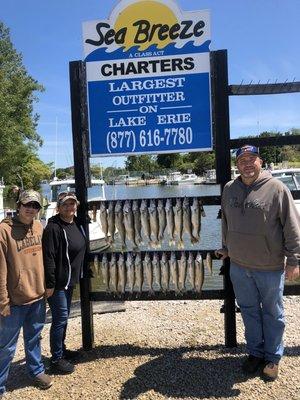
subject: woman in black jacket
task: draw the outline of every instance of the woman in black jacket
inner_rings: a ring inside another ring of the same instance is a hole
[[[74,372],[74,365],[68,361],[75,356],[77,352],[66,349],[65,342],[67,325],[74,286],[78,283],[82,270],[83,262],[86,249],[86,239],[82,227],[78,226],[75,216],[79,202],[74,192],[64,192],[59,194],[57,205],[58,214],[50,218],[44,232],[42,241],[46,284],[46,293],[52,316],[52,322],[50,332],[51,368],[52,372],[68,374]]]

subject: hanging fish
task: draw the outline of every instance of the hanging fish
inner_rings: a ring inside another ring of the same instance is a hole
[[[197,197],[193,198],[193,202],[191,208],[191,212],[192,230],[192,234],[199,242],[200,238],[201,220],[201,211],[198,199]]]
[[[207,252],[206,259],[205,258],[205,263],[206,267],[210,273],[210,275],[213,275],[212,258],[210,252]]]
[[[108,210],[108,231],[110,235],[110,242],[112,243],[114,242],[115,228],[115,211],[114,202],[110,201],[109,203]]]
[[[99,265],[99,260],[98,255],[94,255],[94,260],[92,269],[94,277],[98,277],[100,276]]]
[[[155,239],[152,241],[156,246],[158,243],[159,225],[157,208],[155,202],[155,200],[151,199],[150,202],[149,212],[150,220],[150,225],[152,236]]]
[[[186,291],[193,291],[195,288],[195,264],[194,257],[192,252],[189,252],[188,260],[187,263],[187,267],[185,283],[185,287]]]
[[[192,228],[191,213],[191,209],[189,203],[189,199],[186,197],[185,196],[183,203],[183,224],[185,232],[187,233],[189,237],[192,244],[196,243],[198,241],[196,237],[193,236],[192,232],[193,226]]]
[[[176,255],[173,251],[171,254],[171,257],[169,263],[170,267],[169,278],[169,290],[171,291],[175,291],[175,293],[178,293],[178,269]]]
[[[182,239],[183,233],[183,215],[182,202],[180,198],[178,198],[177,197],[176,202],[174,209],[175,229],[179,242],[179,247],[182,247],[183,245],[183,237]]]
[[[184,251],[182,251],[180,260],[178,262],[178,288],[180,292],[184,292],[185,290],[185,283],[187,266],[187,262],[186,255]]]
[[[142,289],[143,273],[141,256],[140,253],[137,253],[134,263],[134,286],[133,291],[139,293],[141,293]]]
[[[148,253],[146,253],[143,262],[143,278],[142,291],[145,292],[152,292],[152,266],[151,259]]]
[[[164,292],[168,291],[169,281],[169,263],[168,258],[165,252],[163,252],[162,255],[160,262],[161,280],[161,288],[163,292]]]
[[[117,291],[117,264],[116,255],[114,254],[112,254],[111,259],[109,263],[109,290],[114,293]]]
[[[152,287],[153,291],[160,291],[161,289],[161,277],[160,262],[159,257],[157,253],[154,253],[152,261],[152,266],[153,276]]]
[[[166,202],[166,211],[167,229],[170,240],[170,244],[173,243],[174,243],[174,233],[175,227],[174,216],[174,212],[173,208],[172,201],[171,199],[167,199]]]
[[[102,280],[105,292],[109,290],[109,266],[108,259],[106,254],[103,254],[102,260],[101,263],[101,270]]]
[[[126,282],[125,291],[131,293],[133,292],[134,280],[134,261],[132,253],[128,253],[126,263]]]
[[[135,240],[134,220],[131,206],[131,202],[128,200],[126,200],[124,204],[123,210],[124,224],[127,238],[133,243],[134,247],[137,247]]]
[[[147,200],[143,199],[145,200],[142,200],[140,208],[141,218],[142,229],[145,237],[147,238],[149,243],[151,242],[151,237],[150,220],[148,208],[147,204]]]
[[[117,289],[118,293],[124,293],[125,291],[126,276],[125,265],[124,255],[122,254],[119,255],[118,264],[118,278]]]
[[[141,223],[141,218],[138,200],[134,200],[132,205],[132,209],[134,220],[135,239],[135,241],[138,245],[139,244],[142,242],[141,229],[142,228]]]
[[[160,199],[158,201],[157,211],[158,211],[159,229],[159,239],[160,241],[163,240],[164,234],[166,227],[167,223],[166,216],[166,212],[163,201],[164,200]]]
[[[195,261],[195,290],[197,293],[201,293],[202,288],[204,280],[204,267],[202,257],[200,253],[198,251]]]
[[[124,224],[123,215],[122,205],[121,201],[117,201],[115,208],[115,224],[119,234],[121,242],[123,249],[126,245],[126,233]]]
[[[100,217],[101,227],[103,232],[105,236],[105,240],[108,241],[108,220],[107,211],[106,207],[105,202],[101,202],[100,207]]]

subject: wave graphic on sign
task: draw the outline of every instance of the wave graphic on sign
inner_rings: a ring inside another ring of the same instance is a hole
[[[85,59],[86,62],[95,61],[100,61],[116,59],[120,59],[137,58],[153,56],[165,56],[170,55],[200,53],[209,52],[209,47],[212,40],[208,40],[200,46],[195,46],[193,41],[188,42],[181,48],[177,48],[176,43],[172,43],[168,45],[163,49],[157,47],[157,45],[152,45],[145,51],[141,51],[138,46],[133,46],[128,50],[124,52],[124,47],[119,48],[112,52],[107,52],[107,48],[99,48],[94,51],[88,55]]]

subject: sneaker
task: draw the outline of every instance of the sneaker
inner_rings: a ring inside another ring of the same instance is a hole
[[[52,386],[53,382],[50,376],[44,373],[40,373],[33,378],[33,381],[34,385],[43,390],[49,389]]]
[[[75,368],[73,364],[62,358],[56,361],[51,361],[51,372],[61,374],[70,374],[74,372]]]
[[[266,380],[273,381],[277,379],[278,378],[279,368],[278,364],[276,364],[272,362],[267,362],[263,370],[263,376]]]
[[[264,359],[262,358],[251,355],[249,355],[242,365],[242,369],[244,373],[251,374],[252,374],[256,372],[261,368],[264,363]]]
[[[80,353],[81,352],[77,350],[73,350],[65,349],[63,352],[63,358],[67,360],[73,360],[79,357]]]

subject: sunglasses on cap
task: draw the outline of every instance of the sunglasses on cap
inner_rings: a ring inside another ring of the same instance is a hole
[[[67,196],[71,196],[76,197],[76,193],[73,191],[62,191],[64,192],[60,192],[58,195],[58,200],[62,200],[63,199]]]
[[[25,204],[21,203],[23,207],[27,208],[31,208],[36,210],[40,210],[41,208],[41,206],[36,202],[29,202]]]

